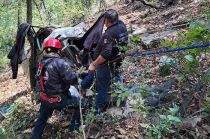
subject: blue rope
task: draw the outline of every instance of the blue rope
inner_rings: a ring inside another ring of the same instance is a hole
[[[206,43],[205,43],[198,45],[190,46],[182,47],[178,47],[173,49],[165,50],[159,50],[147,51],[140,54],[138,53],[127,54],[124,56],[137,57],[143,57],[149,55],[160,54],[173,52],[185,50],[192,49],[194,49],[208,47],[210,46],[210,42]]]

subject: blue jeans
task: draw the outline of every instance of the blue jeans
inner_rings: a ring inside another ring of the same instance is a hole
[[[92,72],[88,73],[88,74],[81,82],[81,89],[86,89],[90,88],[93,83],[94,79],[95,72]]]
[[[34,129],[32,134],[31,139],[41,139],[44,129],[47,123],[47,121],[52,114],[54,110],[60,110],[66,107],[67,106],[71,107],[69,108],[74,108],[75,110],[73,115],[72,120],[70,124],[70,130],[79,128],[80,124],[80,118],[79,103],[77,98],[73,97],[68,97],[70,98],[64,97],[60,103],[51,103],[51,104],[47,102],[41,102],[40,111],[39,109],[40,113],[38,120],[36,121]]]
[[[108,97],[108,92],[110,87],[111,81],[111,73],[110,69],[108,65],[103,65],[98,67],[97,66],[96,73],[96,90],[97,94],[95,103],[96,107],[96,110],[103,110],[105,107]]]

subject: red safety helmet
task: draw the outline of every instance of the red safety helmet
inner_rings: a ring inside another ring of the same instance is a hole
[[[61,49],[62,47],[61,42],[58,40],[54,38],[51,38],[44,43],[44,48],[54,48]]]

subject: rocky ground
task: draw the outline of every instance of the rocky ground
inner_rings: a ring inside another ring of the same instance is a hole
[[[167,39],[176,40],[177,32],[185,31],[187,26],[189,26],[189,19],[193,18],[197,20],[206,20],[201,16],[202,3],[198,0],[193,1],[186,1],[160,9],[151,8],[150,6],[146,6],[140,2],[116,4],[110,7],[118,10],[120,14],[120,18],[125,22],[131,34],[136,35],[141,35],[141,42],[132,49],[131,52],[140,52],[146,49],[157,49],[162,39]],[[126,59],[129,63],[122,66],[124,78],[128,84],[134,81],[137,83],[147,85],[151,92],[160,92],[163,94],[160,99],[157,100],[153,97],[148,97],[147,100],[155,105],[154,103],[162,104],[157,106],[167,109],[174,103],[181,104],[183,99],[188,99],[191,103],[186,106],[184,102],[182,106],[183,116],[187,110],[189,115],[185,115],[181,125],[185,130],[181,131],[182,135],[176,137],[179,138],[195,138],[202,134],[201,138],[208,138],[210,135],[210,121],[205,117],[200,116],[201,111],[194,105],[196,104],[203,105],[201,96],[197,94],[193,94],[194,99],[188,97],[189,93],[184,94],[177,88],[181,87],[180,82],[176,80],[177,75],[175,74],[165,77],[161,77],[159,74],[159,66],[158,61],[165,58],[161,56],[138,59]],[[9,128],[8,131],[10,131],[9,135],[15,138],[29,138],[32,128],[37,117],[39,105],[32,103],[29,86],[29,77],[25,68],[19,70],[18,79],[12,80],[11,77],[11,70],[8,70],[0,76],[0,90],[1,94],[0,101],[0,127]],[[101,116],[95,117],[89,113],[87,118],[85,131],[87,138],[112,138],[110,139],[120,138],[124,139],[131,138],[144,138],[147,133],[147,125],[144,113],[140,114],[135,111],[131,106],[136,102],[132,102],[129,97],[127,101],[128,103],[126,108],[111,108]],[[63,113],[54,113],[47,126],[44,136],[44,138],[60,138],[64,139],[71,138],[82,138],[81,133],[69,134],[67,129],[69,120],[68,111],[64,111]],[[95,20],[97,16],[93,16],[86,21],[90,26]],[[135,90],[139,90],[133,86],[129,89],[135,94]],[[209,65],[209,57],[205,62],[207,67]],[[186,86],[186,93],[191,86]],[[154,108],[147,110],[152,113]],[[169,135],[164,138],[171,138]],[[156,121],[155,116],[152,120]],[[1,131],[0,132],[0,139],[1,139]],[[14,114],[12,117],[9,115]]]

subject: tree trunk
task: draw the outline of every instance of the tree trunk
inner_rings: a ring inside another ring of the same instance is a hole
[[[32,24],[32,0],[27,0],[27,23]]]
[[[22,0],[19,0],[18,3],[18,24],[19,26],[22,22]]]

